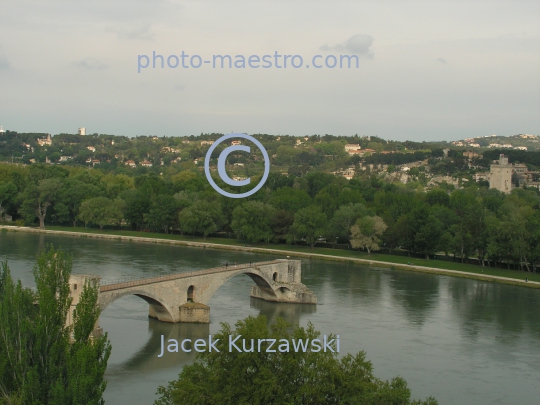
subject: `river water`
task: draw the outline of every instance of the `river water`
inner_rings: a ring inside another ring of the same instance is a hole
[[[281,316],[304,327],[309,320],[324,334],[340,334],[341,354],[365,350],[378,377],[386,379],[399,375],[407,380],[414,398],[436,397],[442,405],[449,404],[540,404],[540,290],[451,277],[366,267],[357,265],[315,260],[302,260],[302,282],[318,296],[319,305],[278,304],[256,300],[248,297],[252,280],[246,275],[236,276],[221,287],[210,301],[211,325],[167,324],[148,318],[148,303],[135,296],[124,297],[111,304],[101,315],[100,324],[108,334],[113,347],[106,374],[108,384],[105,394],[106,404],[153,404],[157,387],[175,379],[184,364],[193,362],[192,354],[169,353],[160,358],[160,335],[177,339],[207,337],[220,329],[220,322],[233,323],[250,315],[264,314],[270,319]],[[155,244],[86,238],[0,232],[0,260],[8,260],[13,276],[29,286],[34,286],[32,271],[38,252],[49,244],[59,247],[73,255],[73,273],[98,274],[105,280],[136,276],[151,276],[215,267],[226,263],[272,260],[280,256]]]

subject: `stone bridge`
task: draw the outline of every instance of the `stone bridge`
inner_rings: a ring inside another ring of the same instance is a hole
[[[101,312],[110,304],[116,300],[127,295],[136,295],[149,303],[149,316],[165,322],[187,322],[210,323],[210,308],[206,305],[218,288],[231,278],[239,274],[246,274],[256,283],[251,288],[251,297],[276,302],[316,304],[316,296],[301,283],[301,260],[278,259],[271,261],[226,266],[197,271],[185,272],[163,276],[140,279],[101,283],[99,290],[99,304]],[[82,275],[72,275],[70,281],[71,294],[73,298],[72,310],[79,301],[79,295],[85,282],[90,282],[97,284],[100,280],[98,276]],[[71,312],[68,321],[71,325]]]

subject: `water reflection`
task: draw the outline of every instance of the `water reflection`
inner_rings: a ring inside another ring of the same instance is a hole
[[[293,325],[299,325],[301,316],[305,314],[315,314],[317,306],[310,304],[294,304],[270,302],[250,297],[250,306],[259,310],[259,315],[263,315],[266,317],[269,324],[275,322],[278,317],[282,317],[289,323]]]
[[[452,300],[452,308],[455,315],[460,321],[463,332],[470,336],[476,336],[485,324],[493,324],[500,332],[510,332],[514,334],[519,334],[527,330],[531,331],[540,339],[540,312],[538,308],[540,303],[538,291],[532,289],[518,288],[510,288],[504,285],[479,281],[474,281],[450,277],[448,287]]]
[[[389,273],[390,281],[388,284],[392,292],[392,298],[396,306],[403,308],[406,316],[410,323],[416,325],[420,326],[424,324],[432,311],[436,306],[439,300],[439,287],[440,277],[435,275],[427,274],[405,272],[396,270]]]
[[[185,352],[181,350],[177,353],[165,353],[162,357],[158,357],[161,353],[161,337],[163,334],[165,343],[170,339],[174,339],[180,342],[186,339],[190,339],[193,342],[198,339],[202,339],[208,342],[210,331],[209,324],[194,324],[180,323],[172,324],[161,322],[155,319],[149,318],[148,323],[148,329],[150,333],[150,337],[144,346],[140,349],[128,360],[121,364],[122,367],[129,369],[139,369],[147,371],[154,371],[160,369],[178,366],[190,363],[195,359],[196,353],[191,346],[186,344],[186,349],[191,349],[191,352]]]
[[[386,278],[387,269],[372,269],[376,271],[366,271],[368,267],[350,263],[316,261],[311,260],[302,262],[302,277],[303,283],[309,285],[312,290],[317,294],[318,302],[322,304],[329,303],[339,303],[343,305],[351,305],[355,307],[374,305],[379,305],[382,298],[382,293]],[[332,293],[327,294],[328,290]]]

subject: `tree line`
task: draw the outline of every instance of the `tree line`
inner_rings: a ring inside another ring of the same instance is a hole
[[[384,182],[371,174],[349,180],[328,173],[312,172],[300,176],[271,173],[264,187],[251,197],[243,199],[226,198],[214,191],[202,173],[196,169],[161,175],[152,173],[132,176],[76,167],[0,165],[0,217],[10,215],[20,223],[35,224],[43,228],[46,224],[78,226],[119,227],[168,233],[172,232],[206,237],[219,232],[232,235],[249,243],[270,242],[307,244],[313,248],[320,241],[350,245],[353,249],[362,249],[370,253],[382,247],[400,249],[429,258],[439,251],[465,262],[472,258],[478,259],[483,265],[512,267],[534,272],[540,264],[540,198],[537,191],[516,189],[509,195],[474,184],[466,188],[453,190],[446,185],[425,191],[417,182],[404,185]],[[258,179],[253,175],[252,184],[258,184]]]

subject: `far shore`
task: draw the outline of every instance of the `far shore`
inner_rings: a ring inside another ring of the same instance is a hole
[[[347,262],[375,267],[388,268],[395,270],[401,270],[436,274],[502,283],[540,289],[540,275],[538,274],[458,263],[387,255],[383,254],[370,256],[361,252],[324,248],[309,249],[308,247],[288,245],[278,245],[274,247],[241,245],[239,241],[227,239],[213,238],[211,242],[204,240],[185,240],[190,237],[161,234],[150,234],[145,232],[125,231],[106,231],[109,233],[101,233],[95,229],[76,228],[72,231],[62,227],[62,230],[0,225],[1,230],[20,232],[39,233],[59,235],[135,241],[135,242],[168,244],[202,248],[222,249],[258,253],[265,253],[302,258]],[[425,266],[426,261],[433,266]],[[525,281],[526,276],[530,281]]]

